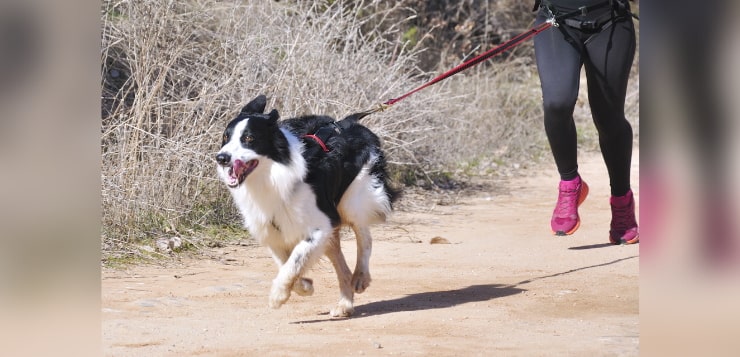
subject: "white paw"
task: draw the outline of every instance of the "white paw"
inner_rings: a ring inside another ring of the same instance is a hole
[[[279,308],[289,299],[290,295],[290,290],[286,289],[283,284],[277,284],[273,282],[269,299],[269,307],[275,309]]]
[[[366,288],[370,286],[371,278],[369,272],[364,272],[356,270],[352,278],[351,285],[356,293],[360,293],[364,292]]]
[[[311,296],[314,292],[313,283],[312,279],[306,278],[300,278],[293,284],[292,290],[301,296]]]
[[[330,311],[330,315],[333,317],[348,317],[352,315],[354,311],[353,304],[343,299],[339,301],[339,302],[335,308]]]

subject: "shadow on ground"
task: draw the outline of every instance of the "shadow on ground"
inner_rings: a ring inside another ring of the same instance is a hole
[[[636,258],[639,256],[632,256],[599,264],[577,268],[562,272],[524,280],[512,285],[500,284],[493,284],[475,285],[455,290],[428,292],[417,293],[395,299],[373,302],[355,307],[355,312],[351,318],[355,319],[397,312],[427,310],[448,308],[467,303],[487,301],[520,293],[527,290],[517,286],[531,283],[535,281],[574,273],[578,271],[605,266]],[[332,321],[341,321],[349,318],[332,318],[291,322],[293,324],[314,323]]]
[[[571,247],[567,248],[570,250],[583,250],[601,248],[611,247],[615,245],[614,244],[608,243],[602,243],[598,244],[587,245]]]
[[[525,290],[508,285],[500,284],[486,284],[484,285],[476,285],[454,290],[430,292],[425,292],[409,295],[396,299],[373,302],[355,307],[355,311],[351,319],[355,319],[391,313],[396,313],[406,311],[413,311],[439,309],[447,308],[471,302],[479,302],[507,296],[520,293]],[[314,323],[332,321],[342,321],[350,318],[333,318],[329,319],[319,319],[293,322],[293,324]]]
[[[474,285],[460,289],[444,291],[426,292],[408,295],[397,299],[378,301],[355,307],[355,318],[371,316],[394,312],[426,310],[446,308],[472,302],[481,302],[520,293],[525,290],[508,285],[498,284],[487,284],[483,285]]]

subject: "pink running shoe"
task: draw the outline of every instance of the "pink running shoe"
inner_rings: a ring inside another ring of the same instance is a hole
[[[573,234],[579,228],[580,224],[580,219],[578,213],[578,207],[585,199],[589,191],[588,185],[579,176],[574,179],[567,181],[560,181],[559,186],[559,196],[553,214],[551,221],[551,227],[553,234],[560,236]]]
[[[634,244],[639,242],[639,232],[635,217],[635,204],[632,190],[623,196],[611,196],[610,201],[612,215],[611,228],[609,234],[609,241],[613,244],[617,245],[622,244]]]

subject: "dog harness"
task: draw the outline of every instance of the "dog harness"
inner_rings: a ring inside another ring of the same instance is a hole
[[[341,134],[342,130],[336,122],[331,123],[321,127],[312,134],[306,134],[302,135],[302,138],[309,138],[319,144],[319,145],[325,153],[329,152],[330,150],[325,144],[332,136],[336,135]]]

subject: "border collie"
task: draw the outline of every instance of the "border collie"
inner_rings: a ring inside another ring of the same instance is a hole
[[[288,300],[292,292],[305,296],[313,294],[313,281],[304,276],[311,265],[325,254],[333,265],[339,281],[340,297],[338,304],[330,313],[334,317],[346,317],[352,315],[354,293],[361,293],[370,285],[369,261],[372,243],[369,225],[383,222],[392,210],[392,204],[400,193],[388,184],[385,159],[378,136],[357,122],[367,114],[357,113],[338,121],[326,116],[310,115],[278,121],[279,115],[276,109],[265,114],[266,96],[260,95],[244,106],[239,115],[228,124],[223,134],[221,150],[216,155],[218,176],[228,187],[243,218],[244,225],[260,244],[268,248],[280,269],[272,284],[269,299],[269,307],[278,308]],[[348,225],[355,233],[357,245],[357,258],[354,273],[350,271],[340,247],[339,228]]]

